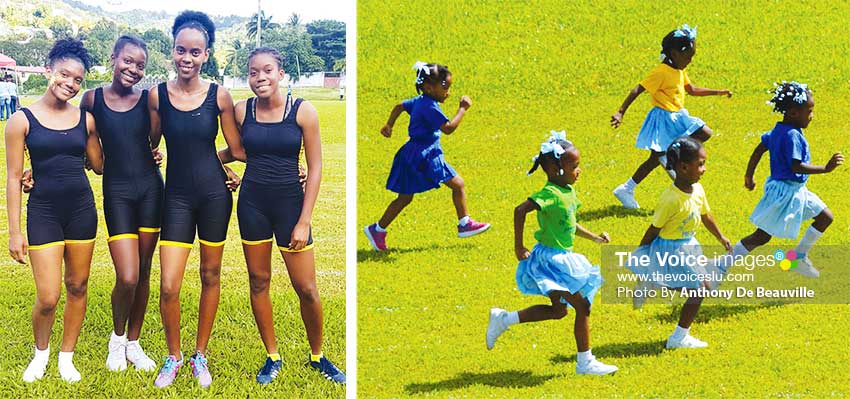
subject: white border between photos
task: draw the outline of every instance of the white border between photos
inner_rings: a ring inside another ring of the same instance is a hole
[[[356,184],[357,180],[356,156],[357,138],[357,55],[356,51],[357,25],[356,0],[347,0],[347,6],[349,10],[346,31],[346,86],[345,90],[346,100],[346,156],[345,160],[346,170],[345,190],[346,194],[346,222],[345,226],[346,238],[346,307],[346,371],[348,378],[346,390],[346,399],[353,399],[357,397],[357,256],[356,252],[357,214],[356,200],[357,196]]]

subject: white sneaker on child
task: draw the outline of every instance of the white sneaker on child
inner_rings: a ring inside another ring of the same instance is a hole
[[[147,356],[140,345],[138,340],[133,341],[128,341],[126,347],[126,360],[135,365],[137,370],[146,371],[155,371],[157,367],[156,363]]]
[[[73,383],[81,380],[81,375],[75,367],[72,361],[73,356],[73,352],[59,352],[58,361],[58,367],[61,378],[68,383]]]
[[[490,311],[489,322],[486,334],[486,346],[488,350],[492,349],[500,335],[508,329],[508,325],[504,318],[508,315],[506,310],[498,308],[492,308]]]
[[[113,330],[108,345],[108,353],[106,363],[107,368],[112,371],[120,371],[125,370],[127,366],[126,355],[126,346],[127,340],[126,336],[117,336]]]
[[[634,191],[626,188],[624,184],[620,184],[613,192],[615,196],[622,204],[625,208],[630,209],[636,209],[640,208],[639,204],[634,197]]]
[[[813,266],[808,256],[806,256],[798,261],[798,264],[796,268],[792,269],[795,272],[805,277],[812,278],[818,278],[820,274],[818,270]]]
[[[25,370],[23,374],[23,382],[31,383],[43,377],[48,363],[49,357],[49,346],[46,353],[46,356],[34,356],[28,366]]]
[[[680,338],[673,335],[667,338],[666,347],[667,349],[690,348],[704,348],[709,345],[705,342],[700,340],[694,337],[689,334],[687,334]]]
[[[619,370],[617,366],[605,364],[599,361],[592,357],[590,360],[582,364],[577,363],[576,368],[576,374],[599,375],[605,375],[613,373]]]

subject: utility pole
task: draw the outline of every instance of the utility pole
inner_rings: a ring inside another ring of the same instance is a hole
[[[261,9],[261,0],[258,0],[257,22],[257,29],[256,47],[261,47]]]

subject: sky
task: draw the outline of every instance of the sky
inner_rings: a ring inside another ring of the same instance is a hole
[[[111,11],[125,11],[135,9],[144,9],[169,12],[174,14],[187,9],[199,10],[211,14],[224,16],[228,15],[251,16],[257,11],[257,0],[142,0],[78,0],[84,3],[98,6]],[[355,0],[260,0],[260,4],[267,15],[273,16],[272,22],[285,23],[291,14],[298,13],[304,23],[319,19],[331,19],[349,22],[353,20],[353,13]],[[235,8],[235,4],[242,5]]]

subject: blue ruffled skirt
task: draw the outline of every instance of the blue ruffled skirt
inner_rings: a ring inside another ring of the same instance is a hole
[[[572,294],[579,293],[592,304],[595,295],[601,286],[603,281],[599,267],[591,264],[583,255],[569,251],[551,248],[538,243],[534,246],[529,257],[519,262],[516,273],[516,279],[518,288],[523,294],[548,296],[551,291],[565,291]]]
[[[671,288],[700,288],[707,273],[706,268],[697,264],[687,265],[676,263],[672,259],[689,259],[694,260],[703,253],[699,242],[693,237],[684,239],[670,240],[658,237],[648,245],[640,246],[632,253],[634,257],[649,256],[649,262],[647,266],[629,264],[627,267],[636,274],[648,276],[648,281],[656,285]]]
[[[804,183],[786,180],[778,180],[768,179],[764,185],[764,193],[749,219],[752,223],[772,236],[784,238],[797,238],[803,221],[814,218],[826,208],[826,204],[815,194],[807,189]]]
[[[438,188],[440,184],[454,177],[458,174],[446,161],[439,140],[432,142],[420,142],[409,140],[396,153],[387,182],[386,189],[401,194],[415,194]]]
[[[688,136],[705,126],[705,122],[696,117],[690,116],[687,110],[683,108],[676,112],[668,111],[658,107],[653,107],[649,112],[639,132],[636,143],[637,148],[649,150],[657,152],[666,152],[670,144],[677,138],[683,136]]]

